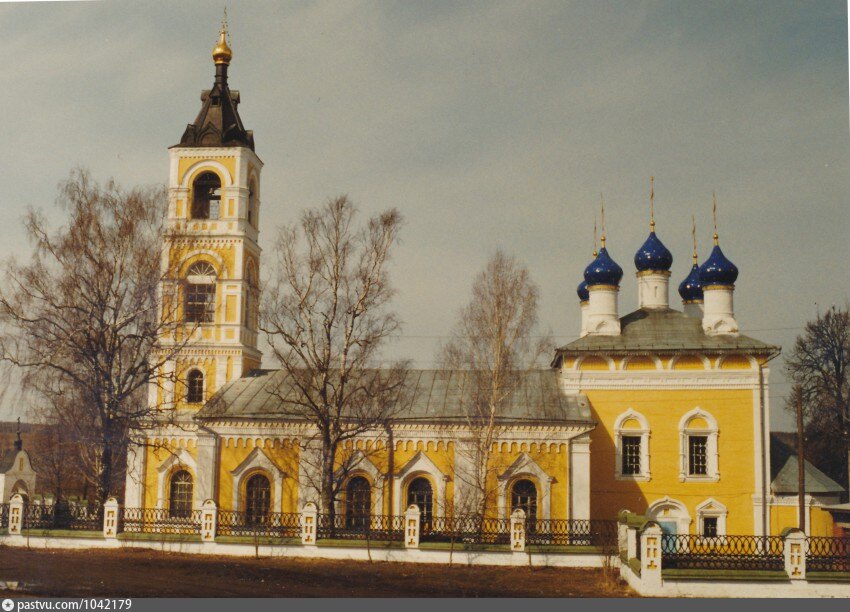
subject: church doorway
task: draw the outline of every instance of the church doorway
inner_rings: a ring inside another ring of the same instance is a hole
[[[525,512],[527,528],[532,530],[536,527],[537,515],[537,489],[535,485],[531,480],[525,479],[520,479],[515,482],[511,489],[511,512],[517,509],[521,509]]]
[[[420,529],[425,530],[430,529],[433,523],[433,490],[430,481],[426,478],[422,477],[418,477],[408,485],[407,506],[414,504],[418,506],[420,510]]]
[[[362,529],[367,527],[371,511],[371,488],[367,479],[362,476],[357,476],[349,480],[346,489],[346,504],[345,508],[346,524],[346,528],[357,529]]]
[[[249,478],[246,484],[246,502],[245,506],[246,520],[249,524],[261,524],[265,522],[270,510],[271,502],[271,491],[269,479],[264,474],[255,474]]]

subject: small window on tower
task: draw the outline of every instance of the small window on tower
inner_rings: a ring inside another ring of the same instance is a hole
[[[204,377],[202,372],[198,370],[192,370],[187,377],[187,403],[202,403],[204,399]]]
[[[191,210],[191,217],[194,219],[218,219],[220,211],[221,189],[221,183],[217,175],[212,172],[205,172],[198,177],[194,182],[193,187],[193,200]]]
[[[256,206],[257,190],[255,181],[252,179],[249,184],[249,192],[247,216],[248,223],[253,227],[256,227]]]

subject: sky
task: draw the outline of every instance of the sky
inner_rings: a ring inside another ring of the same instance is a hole
[[[264,163],[260,245],[269,253],[276,225],[295,222],[302,210],[347,193],[365,217],[396,206],[407,220],[392,263],[396,311],[404,322],[403,333],[387,348],[386,358],[409,357],[417,367],[434,367],[436,352],[470,294],[471,282],[497,247],[515,255],[529,268],[541,292],[540,321],[561,346],[579,335],[580,315],[575,289],[592,254],[594,215],[604,194],[609,253],[626,271],[619,296],[621,316],[638,307],[632,257],[649,232],[649,177],[654,175],[657,233],[674,255],[670,304],[680,306],[675,288],[691,266],[691,217],[695,215],[701,260],[710,249],[712,191],[717,195],[719,233],[724,252],[741,269],[735,292],[736,315],[742,332],[789,350],[805,322],[832,305],[845,305],[850,297],[848,249],[850,174],[846,2],[838,1],[497,1],[271,2],[230,0],[227,4],[233,53],[229,85],[241,92],[240,114]],[[213,84],[212,52],[221,19],[223,2],[104,1],[0,4],[0,46],[4,59],[0,177],[0,259],[30,252],[20,221],[28,207],[42,208],[59,220],[54,204],[58,184],[75,165],[87,168],[101,181],[112,177],[125,186],[166,182],[168,169],[167,147],[176,143],[200,108],[199,93]],[[793,421],[781,409],[789,390],[780,358],[773,362],[770,383],[773,428],[790,429]],[[0,420],[24,412],[27,407],[7,394],[0,408]]]

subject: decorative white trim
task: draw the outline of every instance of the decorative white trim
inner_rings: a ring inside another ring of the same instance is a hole
[[[620,370],[616,371],[563,369],[562,374],[562,384],[565,392],[584,392],[588,390],[665,389],[739,389],[756,390],[758,386],[758,372],[746,370]]]
[[[190,189],[189,179],[197,174],[197,170],[202,170],[206,168],[215,169],[224,179],[221,189],[232,186],[234,182],[234,178],[226,167],[219,162],[212,159],[203,159],[187,168],[183,175],[182,180],[178,187],[186,189]],[[211,156],[222,157],[222,155],[213,153]]]
[[[713,517],[717,518],[717,536],[723,536],[727,535],[726,522],[728,511],[726,506],[712,498],[710,498],[696,506],[697,522],[697,535],[703,535],[704,527],[704,519],[707,517]]]
[[[445,492],[448,476],[442,473],[428,456],[422,451],[418,451],[396,475],[393,481],[393,488],[395,508],[395,514],[400,515],[407,509],[406,494],[402,500],[402,493],[406,490],[409,483],[418,476],[425,475],[430,476],[432,481],[435,486],[434,515],[439,517],[444,515],[446,498]]]
[[[618,416],[614,424],[614,428],[616,439],[615,476],[616,480],[647,481],[651,479],[649,446],[650,428],[647,419],[640,413],[630,408]],[[641,473],[632,475],[622,473],[622,440],[622,436],[641,436]],[[631,419],[637,420],[640,425],[640,429],[623,429],[622,424]]]
[[[668,365],[668,369],[671,371],[676,371],[680,372],[689,371],[701,372],[701,370],[676,370],[676,364],[684,358],[695,358],[702,362],[703,366],[703,370],[710,370],[712,366],[710,359],[704,355],[700,354],[682,354],[680,355],[676,355],[671,358]]]
[[[578,372],[583,372],[580,367],[587,358],[598,358],[607,362],[608,366],[608,371],[612,372],[616,371],[616,363],[614,359],[608,356],[602,355],[585,355],[587,356],[582,356],[576,359],[571,369]],[[605,372],[605,370],[588,370],[588,372]]]
[[[194,459],[185,448],[180,448],[175,452],[171,453],[168,459],[161,464],[157,469],[157,508],[165,508],[168,495],[167,490],[172,473],[181,469],[187,469],[193,477],[193,507],[198,508],[204,500],[198,499],[197,492],[197,467]]]
[[[683,415],[679,422],[679,481],[684,482],[716,482],[720,479],[719,468],[718,437],[719,429],[716,419],[708,412],[697,407]],[[707,463],[706,475],[693,475],[689,473],[688,439],[690,435],[707,437],[706,455]],[[708,424],[708,429],[688,428],[689,422],[697,418],[703,418]]]
[[[232,509],[237,510],[244,510],[242,502],[242,489],[245,478],[259,472],[270,477],[273,490],[272,511],[282,511],[283,505],[282,495],[283,481],[286,476],[285,472],[273,461],[263,449],[255,446],[245,459],[231,472],[233,479]]]
[[[518,480],[527,478],[536,482],[537,493],[538,497],[539,519],[551,519],[551,484],[555,479],[544,471],[527,453],[523,452],[502,474],[497,477],[498,485],[498,512],[500,518],[508,518],[510,503],[509,497],[511,487]]]
[[[683,503],[666,496],[649,505],[646,515],[656,522],[675,521],[677,524],[677,534],[689,534],[692,520],[686,507]],[[666,516],[661,516],[665,509],[673,514]]]
[[[648,359],[653,362],[655,371],[664,369],[661,359],[655,355],[630,355],[623,358],[620,362],[619,371],[628,371],[633,372],[652,371],[654,370],[644,369],[629,370],[629,364],[636,360]]]

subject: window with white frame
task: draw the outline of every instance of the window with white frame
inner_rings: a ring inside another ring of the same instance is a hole
[[[680,443],[680,481],[715,481],[719,480],[718,457],[718,427],[715,418],[704,410],[697,408],[684,415],[679,423]]]
[[[617,418],[614,425],[616,437],[616,453],[615,475],[618,479],[627,480],[650,480],[649,457],[649,438],[650,432],[648,422],[644,416],[630,408]]]
[[[211,264],[201,261],[192,265],[187,272],[184,293],[184,320],[192,323],[211,323],[215,321],[216,271]]]
[[[706,537],[726,536],[726,520],[728,512],[725,506],[713,499],[709,499],[698,505],[696,509],[697,517],[697,527],[699,535]]]

